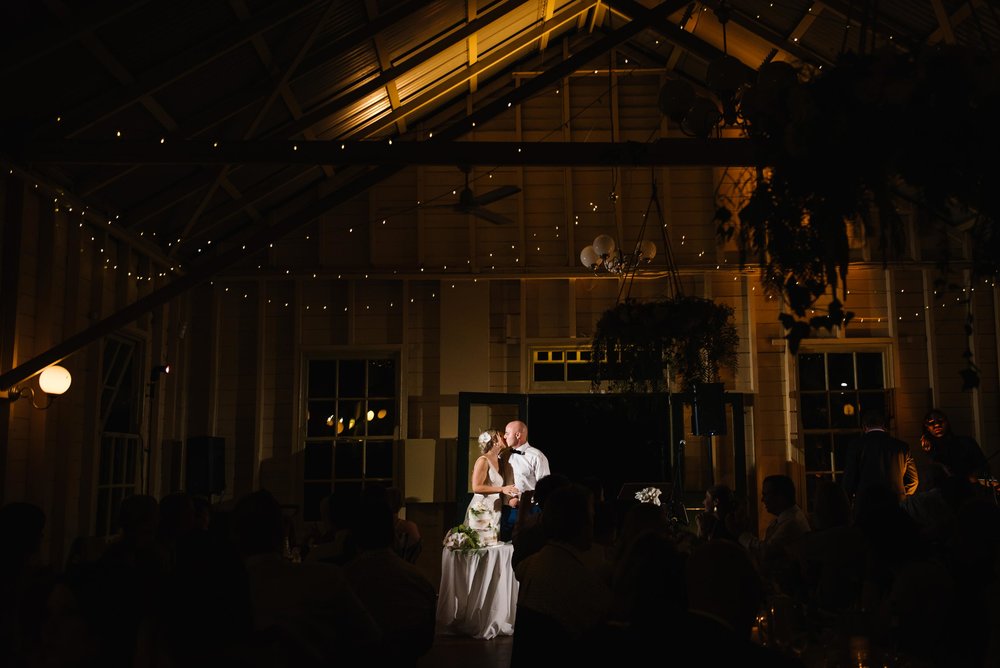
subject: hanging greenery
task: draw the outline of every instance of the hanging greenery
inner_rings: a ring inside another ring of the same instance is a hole
[[[790,312],[781,317],[792,353],[812,329],[847,325],[853,314],[844,310],[850,256],[849,225],[863,226],[868,239],[877,239],[883,263],[901,257],[905,228],[897,209],[904,201],[918,209],[916,234],[923,235],[968,230],[972,238],[971,267],[973,280],[996,275],[1000,264],[999,200],[995,192],[1000,172],[989,130],[1000,112],[1000,58],[960,46],[938,45],[913,54],[890,49],[867,55],[845,54],[836,66],[818,73],[797,70],[787,63],[769,62],[760,68],[755,81],[737,92],[739,122],[756,146],[756,177],[748,197],[735,207],[722,203],[715,217],[721,239],[737,238],[741,265],[759,264],[765,289],[782,297]],[[934,260],[944,270],[936,288],[945,289],[950,262],[944,242]],[[804,314],[821,300],[830,299],[827,314],[807,320]]]
[[[690,390],[696,382],[716,382],[721,368],[736,369],[739,338],[731,319],[734,311],[732,307],[703,298],[679,296],[651,301],[624,300],[605,312],[597,323],[592,341],[591,358],[592,382],[594,389],[603,389],[605,382],[611,391],[630,392],[655,392],[669,389],[670,382],[677,379],[684,390]]]

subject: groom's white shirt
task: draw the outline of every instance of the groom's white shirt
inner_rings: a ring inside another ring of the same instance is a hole
[[[538,449],[526,442],[513,450],[517,451],[511,454],[509,459],[514,475],[514,483],[520,492],[534,490],[538,479],[550,474],[549,462],[546,456]]]

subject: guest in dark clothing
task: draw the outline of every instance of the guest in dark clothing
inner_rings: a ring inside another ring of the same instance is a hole
[[[38,645],[46,597],[51,583],[51,571],[42,561],[40,553],[46,517],[42,509],[32,503],[12,502],[0,507],[0,666],[21,666]]]
[[[387,497],[379,493],[377,488],[369,487],[362,496],[350,530],[358,550],[357,556],[344,567],[349,585],[379,625],[383,636],[373,663],[396,666],[415,666],[418,659],[429,651],[434,641],[437,595],[435,586],[417,567],[405,560],[393,550],[393,513]]]
[[[734,494],[728,486],[719,484],[711,487],[707,490],[703,503],[706,511],[696,516],[696,521],[699,539],[708,540],[716,540],[723,539],[736,541],[737,537],[726,527],[726,518],[736,513],[736,503]]]
[[[849,445],[844,477],[844,486],[849,498],[853,499],[866,488],[877,485],[889,489],[900,502],[916,492],[919,482],[917,468],[906,443],[889,435],[886,430],[886,421],[883,411],[876,409],[869,409],[862,416],[863,435],[853,440]]]
[[[526,508],[535,505],[540,509],[537,513],[519,513],[513,539],[512,569],[516,567],[521,561],[542,549],[545,545],[547,538],[542,526],[541,519],[545,504],[552,491],[570,484],[570,479],[565,475],[554,473],[543,477],[537,481],[535,490],[529,490],[522,494],[521,502]]]
[[[974,481],[978,478],[989,478],[988,463],[978,443],[972,437],[955,435],[947,415],[939,409],[931,409],[924,418],[921,440],[921,447],[930,457],[933,462],[942,464],[950,475]]]
[[[800,660],[751,642],[751,630],[763,603],[763,587],[758,574],[745,550],[732,541],[711,541],[695,547],[686,561],[685,578],[688,613],[678,625],[677,638],[683,640],[682,659],[677,665],[736,666],[804,666]]]

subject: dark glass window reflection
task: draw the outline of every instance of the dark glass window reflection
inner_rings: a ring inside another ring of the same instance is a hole
[[[870,408],[879,408],[888,414],[891,407],[885,382],[884,354],[879,352],[808,352],[797,355],[798,386],[799,390],[798,401],[802,427],[801,442],[804,449],[807,489],[806,503],[811,503],[816,486],[824,480],[837,481],[842,477],[849,442],[861,433],[861,415]]]
[[[393,448],[399,422],[397,364],[392,358],[368,359],[312,360],[308,363],[306,427],[306,441],[303,454],[303,518],[310,521],[320,519],[320,504],[332,493],[338,496],[359,493],[366,484],[392,485],[395,478]]]

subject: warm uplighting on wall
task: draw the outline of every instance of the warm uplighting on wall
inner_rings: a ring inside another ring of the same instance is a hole
[[[71,385],[72,377],[69,371],[63,367],[56,365],[52,365],[43,370],[38,379],[39,388],[47,397],[47,402],[41,405],[36,402],[37,395],[34,388],[30,386],[20,387],[15,387],[5,391],[0,391],[0,398],[13,402],[25,396],[25,394],[30,395],[32,406],[42,410],[49,408],[55,397],[66,392]]]

